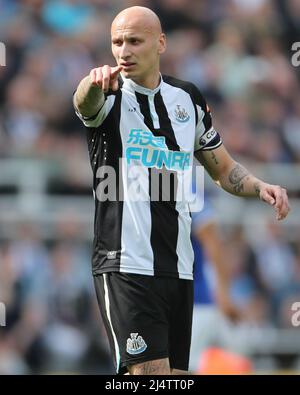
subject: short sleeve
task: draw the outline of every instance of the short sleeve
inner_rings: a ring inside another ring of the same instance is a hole
[[[76,114],[86,127],[95,128],[100,126],[103,122],[113,106],[115,98],[115,96],[114,95],[106,96],[104,102],[101,107],[97,113],[90,117],[86,117],[82,116],[76,107],[74,101],[74,97],[75,93],[74,91],[73,100],[73,106]]]
[[[214,149],[218,147],[222,144],[222,140],[218,132],[214,128],[212,124],[212,119],[211,112],[205,100],[199,91],[195,103],[197,119],[195,138],[194,151],[205,150],[210,150]]]

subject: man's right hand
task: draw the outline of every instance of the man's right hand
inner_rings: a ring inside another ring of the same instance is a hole
[[[105,65],[100,67],[92,69],[89,75],[91,84],[99,86],[102,90],[103,92],[107,92],[110,88],[114,91],[118,90],[119,88],[118,80],[118,76],[122,69],[122,66],[110,67],[109,65]]]

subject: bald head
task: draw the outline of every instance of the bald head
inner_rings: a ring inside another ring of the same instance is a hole
[[[111,30],[112,34],[117,31],[121,29],[128,28],[135,28],[133,27],[142,28],[146,32],[153,34],[161,34],[162,30],[160,21],[157,15],[150,9],[145,7],[138,6],[134,6],[129,8],[122,10],[115,18],[112,24]]]
[[[162,30],[160,21],[158,17],[153,11],[148,8],[139,6],[135,6],[126,9],[120,12],[113,21],[111,29],[111,35],[112,51],[118,65],[122,67],[122,75],[126,78],[130,78],[137,83],[141,85],[152,89],[157,86],[160,76],[159,72],[160,56],[166,50],[166,38]]]

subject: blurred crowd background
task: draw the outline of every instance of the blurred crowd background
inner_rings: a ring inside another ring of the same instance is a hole
[[[0,373],[23,374],[57,372],[74,372],[104,374],[113,372],[108,346],[95,298],[90,262],[93,221],[92,180],[83,126],[73,112],[72,95],[79,81],[96,65],[115,64],[110,51],[110,23],[121,9],[134,5],[151,7],[160,17],[167,36],[168,49],[162,58],[162,72],[195,83],[203,93],[211,108],[215,127],[221,134],[228,150],[258,175],[266,176],[268,181],[288,186],[293,211],[286,223],[275,223],[272,208],[229,196],[207,182],[224,240],[228,248],[228,265],[232,281],[232,297],[245,313],[245,322],[230,330],[231,335],[239,330],[235,345],[252,358],[257,370],[300,369],[300,328],[291,324],[292,304],[300,300],[300,171],[300,68],[292,65],[292,44],[300,40],[300,2],[296,0],[146,0],[142,1],[114,0],[0,0],[0,40],[6,46],[6,67],[0,67],[0,300],[6,307],[6,326],[0,327]],[[256,344],[251,344],[251,334],[255,334]],[[263,348],[266,354],[258,355]]]

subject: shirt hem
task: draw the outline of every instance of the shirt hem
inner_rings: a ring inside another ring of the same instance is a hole
[[[155,271],[155,275],[151,270],[146,271],[148,270],[137,268],[127,268],[129,269],[124,268],[123,270],[118,267],[119,268],[113,267],[104,267],[104,268],[93,270],[93,276],[97,276],[97,275],[109,272],[118,272],[132,274],[137,274],[150,276],[159,277],[168,277],[186,280],[193,280],[193,275],[188,273],[177,273],[162,271]]]

